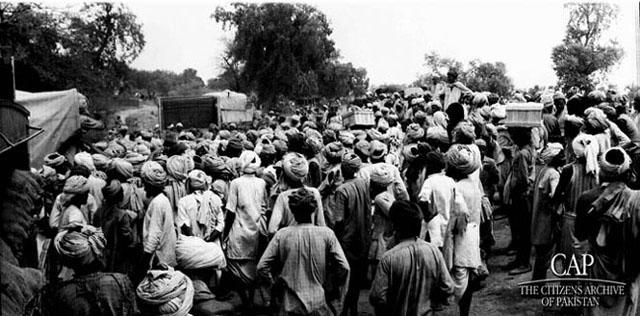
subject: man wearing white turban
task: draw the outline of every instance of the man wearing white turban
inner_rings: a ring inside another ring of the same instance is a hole
[[[283,157],[284,182],[289,189],[280,193],[276,199],[269,222],[268,229],[270,235],[275,234],[279,229],[297,224],[294,216],[289,207],[289,197],[303,187],[311,194],[315,197],[318,209],[311,215],[311,223],[320,226],[326,226],[325,221],[321,195],[318,189],[303,185],[303,182],[307,175],[309,170],[309,166],[307,161],[304,156],[298,153],[289,153]]]
[[[260,165],[260,159],[254,151],[243,151],[239,158],[243,175],[231,181],[228,194],[226,208],[228,212],[226,216],[232,216],[233,220],[226,243],[227,249],[227,268],[229,272],[228,276],[235,278],[235,280],[228,280],[238,286],[238,291],[245,306],[250,306],[252,303],[250,299],[256,275],[256,266],[259,258],[258,245],[260,236],[266,236],[267,232],[266,216],[268,197],[265,180],[257,177],[255,173]]]
[[[222,201],[213,191],[209,190],[211,183],[211,178],[200,170],[191,170],[188,175],[188,188],[190,193],[179,200],[177,213],[176,224],[184,235],[198,237],[208,241],[218,241],[220,236],[224,229],[224,214],[222,210]]]

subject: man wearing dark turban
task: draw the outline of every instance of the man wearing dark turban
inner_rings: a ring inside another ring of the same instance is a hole
[[[359,157],[353,153],[349,153],[342,158],[341,170],[345,181],[336,189],[335,198],[335,207],[331,216],[334,230],[344,250],[352,272],[349,283],[349,288],[346,295],[342,315],[357,315],[357,304],[360,288],[367,271],[367,260],[370,243],[371,211],[371,201],[368,184],[364,179],[355,177],[362,163]]]
[[[341,297],[339,289],[343,289],[347,282],[350,268],[341,246],[333,231],[326,227],[320,227],[312,224],[315,213],[321,215],[320,205],[317,194],[305,188],[297,188],[289,195],[287,207],[293,215],[293,225],[278,230],[266,249],[259,262],[257,268],[259,276],[273,283],[283,285],[285,289],[273,292],[283,304],[279,307],[282,314],[298,314],[331,315],[336,307],[331,305]]]
[[[137,311],[135,296],[132,283],[126,275],[119,273],[106,273],[100,272],[103,267],[103,251],[107,241],[101,230],[91,226],[80,226],[73,229],[60,232],[55,239],[55,246],[65,264],[74,269],[75,274],[73,279],[48,292],[43,295],[43,308],[57,315],[135,315]],[[85,293],[79,296],[78,293]]]
[[[389,216],[393,226],[397,242],[395,246],[384,254],[380,261],[372,285],[369,300],[375,309],[377,315],[413,315],[412,311],[422,311],[426,314],[433,313],[432,304],[434,298],[449,296],[453,291],[454,285],[441,252],[437,247],[419,238],[421,228],[422,216],[420,208],[414,203],[407,201],[396,201],[390,207]]]
[[[578,200],[575,224],[575,237],[578,241],[576,245],[579,251],[588,250],[593,255],[594,263],[591,267],[590,277],[600,279],[612,280],[625,283],[625,288],[632,289],[623,296],[608,297],[607,304],[590,308],[589,312],[595,315],[636,315],[640,310],[638,306],[638,289],[640,285],[640,257],[637,250],[640,238],[637,232],[640,228],[640,192],[629,189],[627,185],[631,175],[630,169],[631,159],[621,147],[614,147],[603,153],[600,159],[600,178],[602,185],[583,193]]]

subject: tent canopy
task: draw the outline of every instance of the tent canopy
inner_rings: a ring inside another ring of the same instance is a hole
[[[86,98],[75,89],[70,90],[32,93],[21,91],[16,91],[16,103],[20,104],[30,111],[29,124],[44,129],[44,133],[29,142],[30,166],[34,168],[38,168],[42,166],[44,158],[47,154],[56,151],[59,145],[73,135],[76,130],[80,127],[80,118],[79,109],[83,102],[86,103]]]

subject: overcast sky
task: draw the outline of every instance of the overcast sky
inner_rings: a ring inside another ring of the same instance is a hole
[[[372,84],[393,83],[410,83],[423,71],[424,53],[435,50],[442,56],[452,57],[465,62],[476,58],[488,62],[503,61],[516,86],[520,88],[530,87],[536,84],[555,84],[556,80],[550,56],[552,48],[563,39],[568,13],[561,2],[553,1],[470,1],[370,2],[348,1],[313,1],[309,2],[326,14],[334,31],[331,36],[344,61],[366,68]],[[232,38],[232,33],[226,32],[210,17],[217,5],[224,5],[224,2],[205,3],[196,1],[154,2],[127,2],[142,24],[147,44],[132,67],[149,70],[162,69],[179,72],[186,68],[195,68],[204,80],[214,77],[220,72],[219,64],[225,38]],[[610,33],[625,50],[625,57],[611,74],[610,81],[622,87],[635,81],[635,59],[634,2],[620,2],[620,14]]]

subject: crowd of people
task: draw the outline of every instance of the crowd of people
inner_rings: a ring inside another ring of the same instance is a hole
[[[640,107],[640,99],[630,100],[612,91],[564,94],[551,90],[534,97],[519,93],[506,97],[468,90],[450,71],[447,86],[433,95],[405,96],[398,93],[374,95],[364,106],[374,111],[375,125],[365,128],[346,128],[337,110],[300,111],[290,116],[267,113],[246,129],[231,124],[199,130],[178,123],[165,130],[132,131],[121,125],[106,139],[76,151],[49,154],[37,173],[43,182],[44,206],[39,218],[39,265],[49,282],[42,300],[44,312],[63,315],[203,315],[208,300],[225,300],[235,293],[241,297],[243,313],[255,313],[256,293],[275,315],[357,315],[360,290],[370,288],[369,301],[378,315],[428,315],[455,303],[461,316],[470,314],[473,296],[490,272],[485,261],[492,255],[494,211],[508,215],[511,232],[509,275],[530,273],[533,281],[551,277],[548,271],[553,253],[594,255],[595,261],[590,277],[627,283],[627,294],[592,309],[593,314],[637,315],[640,286],[640,193],[640,118],[631,107]],[[539,127],[505,127],[506,104],[529,101],[543,103],[543,117]]]

